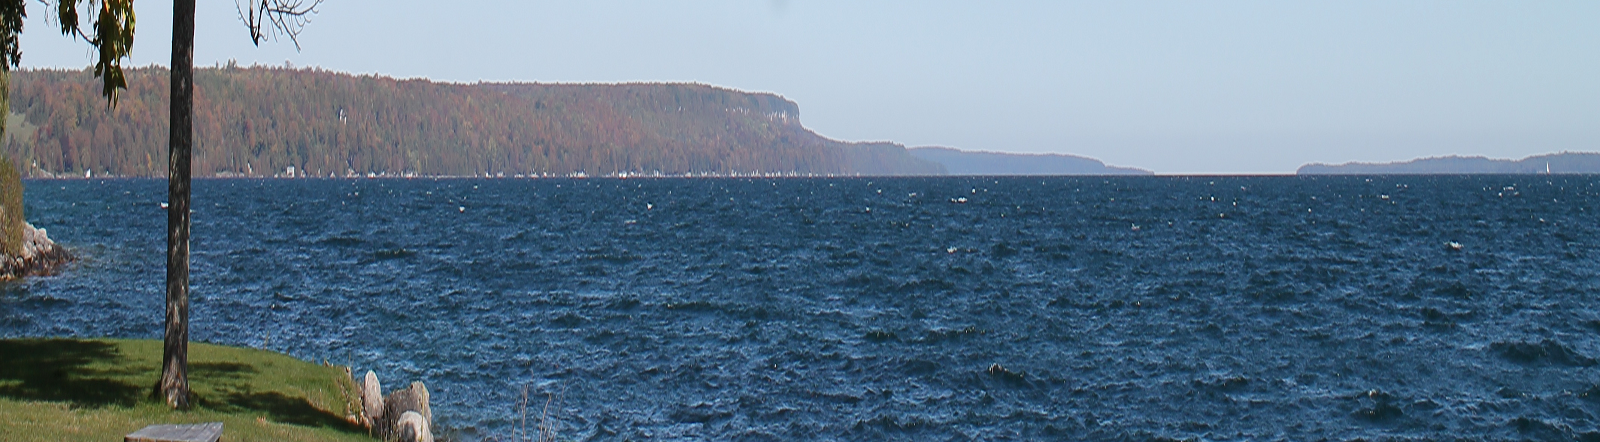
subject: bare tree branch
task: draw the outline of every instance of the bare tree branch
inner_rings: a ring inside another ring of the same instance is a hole
[[[258,46],[264,40],[269,37],[276,40],[279,35],[287,36],[299,52],[301,48],[297,38],[299,34],[310,21],[310,17],[318,11],[316,9],[324,0],[260,0],[258,4],[251,0],[244,0],[247,4],[236,0],[236,7],[240,18],[249,29],[253,43]]]

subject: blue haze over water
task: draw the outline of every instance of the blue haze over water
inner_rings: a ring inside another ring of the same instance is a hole
[[[194,186],[192,340],[263,348],[376,371],[390,388],[421,379],[432,391],[437,424],[456,440],[508,439],[523,387],[534,397],[531,416],[550,398],[553,428],[562,438],[609,440],[1097,440],[1600,439],[1600,307],[1599,176],[1527,176],[932,178],[480,180],[198,180]],[[0,336],[161,337],[165,181],[27,181],[28,218],[83,258],[63,275],[0,285]]]

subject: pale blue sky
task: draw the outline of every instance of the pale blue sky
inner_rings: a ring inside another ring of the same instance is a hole
[[[483,80],[561,82],[687,81],[780,94],[800,104],[803,123],[825,136],[846,140],[890,140],[911,146],[940,145],[972,150],[1072,153],[1164,173],[1290,173],[1306,162],[1387,161],[1451,154],[1512,158],[1563,150],[1600,151],[1600,1],[1117,1],[625,0],[476,2],[328,0],[301,37],[302,53],[285,41],[253,48],[229,1],[200,0],[195,63],[205,66],[235,58],[243,64],[318,66],[332,70],[462,82]],[[48,22],[46,8],[30,0],[30,17],[22,42],[24,67],[83,67],[91,61],[85,46],[60,36]],[[137,0],[138,28],[132,64],[166,64],[170,56],[170,1]]]

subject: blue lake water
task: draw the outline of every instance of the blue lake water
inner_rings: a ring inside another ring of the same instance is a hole
[[[437,423],[454,440],[508,439],[524,387],[561,437],[576,440],[1099,440],[1600,439],[1600,188],[1597,176],[1398,177],[619,179],[565,180],[200,180],[194,184],[192,340],[263,348],[377,371],[389,387],[423,379],[433,394]],[[27,216],[83,259],[64,274],[0,288],[0,336],[161,337],[165,181],[27,181]]]

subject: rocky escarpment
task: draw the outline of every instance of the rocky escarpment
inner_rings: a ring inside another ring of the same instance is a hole
[[[20,251],[14,254],[0,253],[0,281],[11,280],[29,276],[45,276],[58,274],[64,266],[72,260],[72,256],[62,247],[50,240],[45,229],[39,229],[28,223],[24,223]]]

